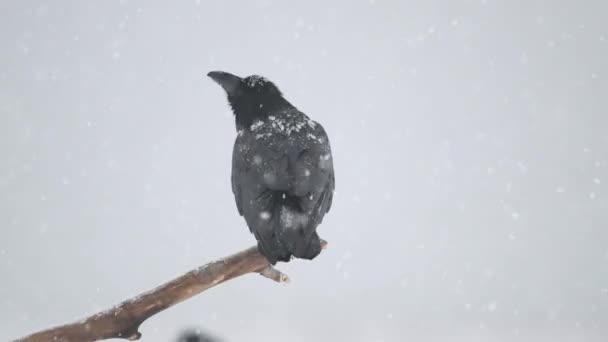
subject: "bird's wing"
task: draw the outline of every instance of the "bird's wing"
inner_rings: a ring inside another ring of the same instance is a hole
[[[242,138],[242,132],[240,132],[235,141],[233,151],[231,179],[232,190],[235,197],[236,206],[239,213],[242,217],[244,214],[243,208],[242,187],[240,182],[249,169],[246,164],[246,158],[249,148],[246,141]]]
[[[234,146],[232,168],[232,188],[240,215],[244,217],[250,230],[255,236],[260,247],[268,258],[277,255],[281,256],[280,260],[287,258],[288,254],[278,242],[277,229],[277,220],[279,216],[279,209],[276,205],[280,198],[279,191],[287,191],[289,185],[288,160],[286,156],[269,148],[269,144],[250,132],[244,132],[238,136]],[[268,259],[273,263],[277,260]]]
[[[274,134],[261,130],[253,131],[244,131],[237,137],[233,151],[232,172],[232,188],[239,213],[244,217],[251,232],[255,235],[261,249],[275,255],[279,255],[278,259],[283,260],[295,247],[288,243],[308,243],[310,237],[314,236],[316,228],[322,221],[325,214],[331,207],[335,183],[332,155],[327,135],[319,123],[302,125],[290,135]],[[289,229],[295,222],[301,226],[303,235],[291,238],[287,236],[297,230]]]
[[[327,135],[320,124],[314,122],[314,127],[305,132],[307,140],[306,148],[300,151],[295,163],[295,183],[294,192],[300,199],[300,205],[304,211],[310,213],[315,220],[317,224],[321,223],[324,214],[330,210],[332,202],[335,185],[335,179],[331,149]]]
[[[232,170],[232,187],[239,213],[250,223],[257,220],[263,211],[272,211],[272,202],[273,198],[269,198],[273,191],[287,191],[289,186],[288,157],[282,153],[269,148],[270,144],[250,132],[244,132],[237,137],[233,151]]]

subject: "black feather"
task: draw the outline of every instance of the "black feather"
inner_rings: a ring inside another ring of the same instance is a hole
[[[288,102],[277,87],[271,81],[259,76],[250,76],[243,79],[228,73],[212,71],[209,75],[225,89],[235,117],[238,134],[234,145],[232,167],[232,186],[239,214],[244,217],[251,231],[255,236],[260,250],[270,262],[287,261],[292,257],[312,259],[320,253],[320,240],[316,230],[331,206],[335,182],[332,157],[329,140],[322,126],[311,119]]]

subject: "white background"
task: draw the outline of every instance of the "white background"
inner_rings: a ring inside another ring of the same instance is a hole
[[[229,282],[150,319],[141,328],[145,341],[169,341],[185,327],[198,326],[228,341],[605,341],[608,335],[608,43],[607,4],[603,1],[197,1],[3,1],[0,7],[0,340],[15,338],[40,329],[78,319],[155,286],[201,264],[253,245],[254,239],[237,213],[229,183],[234,124],[223,90],[203,75],[212,70],[225,70],[240,75],[261,74],[274,81],[293,104],[326,127],[334,152],[337,187],[334,206],[318,230],[331,247],[313,262],[298,261],[281,266],[294,280],[286,287],[252,275]]]

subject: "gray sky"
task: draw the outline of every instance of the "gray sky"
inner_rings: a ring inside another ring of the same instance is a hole
[[[229,341],[549,341],[604,341],[608,336],[608,46],[607,4],[603,1],[240,1],[153,2],[149,1],[5,1],[0,2],[0,270],[0,341],[83,317],[157,285],[196,266],[254,244],[254,240],[236,210],[229,183],[234,124],[222,90],[204,76],[209,70],[225,70],[239,75],[262,74],[275,82],[294,105],[324,125],[332,143],[338,188],[333,207],[318,230],[331,247],[313,262],[298,261],[280,266],[294,281],[285,287],[252,275],[230,282],[156,316],[141,326],[145,341],[168,341],[184,327],[199,326]]]

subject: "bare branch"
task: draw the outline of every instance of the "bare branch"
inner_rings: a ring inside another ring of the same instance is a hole
[[[261,275],[277,282],[285,283],[289,283],[290,281],[289,277],[285,274],[273,267],[269,265],[269,266],[265,268],[259,272],[260,274]]]
[[[288,282],[290,278],[270,265],[264,256],[260,254],[256,247],[252,247],[230,256],[207,264],[193,270],[152,290],[125,301],[107,310],[98,313],[77,322],[56,327],[29,335],[19,339],[15,342],[45,342],[49,341],[64,342],[89,342],[115,338],[120,338],[130,340],[138,340],[141,336],[139,329],[140,325],[148,318],[176,304],[186,300],[210,288],[226,281],[248,273],[258,273],[265,277],[278,282]],[[326,242],[322,240],[322,246],[326,246]]]

